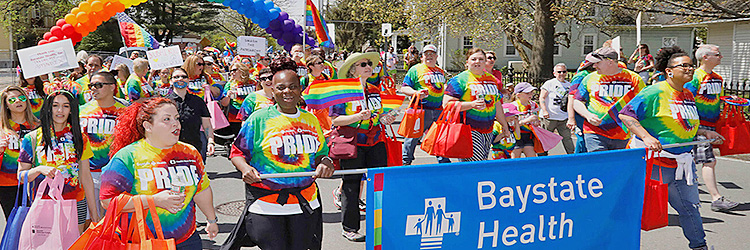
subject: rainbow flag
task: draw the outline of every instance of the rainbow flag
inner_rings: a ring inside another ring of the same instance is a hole
[[[328,33],[327,27],[326,23],[321,14],[311,0],[307,0],[306,9],[306,26],[314,26],[316,31],[317,41],[320,46],[330,48],[334,48],[334,45]]]
[[[391,111],[391,110],[400,108],[403,104],[405,97],[406,96],[395,95],[391,95],[381,94],[381,101],[384,113]]]
[[[316,109],[325,109],[331,106],[352,101],[364,100],[364,92],[362,87],[358,78],[352,78],[350,79],[324,80],[326,81],[319,80],[313,81],[311,85],[303,91],[303,98],[309,108]]]
[[[152,49],[158,49],[160,45],[158,41],[126,14],[122,12],[120,12],[115,15],[118,21],[121,35],[122,35],[125,45],[125,47],[144,47]]]
[[[618,125],[623,128],[623,130],[627,133],[628,131],[626,126],[623,126],[622,122],[619,118],[619,112],[637,95],[635,90],[631,90],[630,91],[620,98],[616,103],[611,106],[606,116],[610,116],[616,123]],[[602,117],[603,120],[607,117]]]
[[[374,175],[374,190],[374,202],[374,229],[373,238],[374,236],[373,250],[382,250],[382,237],[383,233],[382,222],[382,210],[383,188],[383,173],[379,173]]]

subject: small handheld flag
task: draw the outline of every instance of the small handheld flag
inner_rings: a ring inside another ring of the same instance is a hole
[[[334,45],[328,33],[327,25],[321,14],[311,0],[307,0],[306,9],[306,26],[314,26],[317,37],[317,42],[320,46],[330,48],[334,48]]]
[[[325,109],[331,106],[352,101],[364,100],[364,92],[359,80],[360,79],[355,78],[349,79],[342,79],[322,81],[323,80],[315,80],[303,93],[303,98],[305,101],[307,106],[313,109]]]

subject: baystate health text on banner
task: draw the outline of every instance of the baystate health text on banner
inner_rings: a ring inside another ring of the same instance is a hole
[[[584,154],[449,164],[369,169],[368,174],[367,203],[367,249],[617,249],[638,249],[640,244],[640,232],[645,180],[645,152],[642,148]]]

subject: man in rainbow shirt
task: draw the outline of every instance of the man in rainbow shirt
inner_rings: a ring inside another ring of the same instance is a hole
[[[612,150],[626,148],[629,136],[609,114],[610,109],[631,92],[630,98],[639,92],[646,86],[640,75],[632,71],[618,67],[618,61],[619,53],[610,47],[603,47],[591,54],[586,56],[586,60],[592,63],[596,70],[584,78],[578,88],[573,105],[576,112],[585,118],[583,129],[587,152]]]
[[[695,57],[700,63],[700,67],[695,70],[694,76],[692,81],[686,83],[684,87],[692,92],[695,97],[697,109],[700,119],[700,129],[715,131],[721,110],[719,97],[723,94],[723,78],[717,73],[712,70],[721,63],[722,56],[717,45],[707,44],[699,47],[695,53]],[[720,194],[718,190],[715,174],[716,159],[713,153],[713,146],[709,143],[696,146],[693,152],[696,164],[703,164],[702,173],[704,182],[712,198],[711,210],[716,211],[726,211],[736,207],[739,203],[731,201]],[[696,140],[706,140],[705,136],[696,136]]]

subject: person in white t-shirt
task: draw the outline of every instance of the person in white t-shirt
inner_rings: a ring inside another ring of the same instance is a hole
[[[553,73],[555,78],[548,80],[542,85],[539,97],[539,101],[541,108],[539,115],[542,119],[542,124],[548,131],[553,132],[556,130],[563,138],[562,142],[566,152],[570,154],[574,152],[574,146],[572,142],[570,129],[566,125],[568,117],[567,111],[567,97],[571,84],[566,78],[567,74],[567,68],[565,64],[561,63],[555,66]]]

